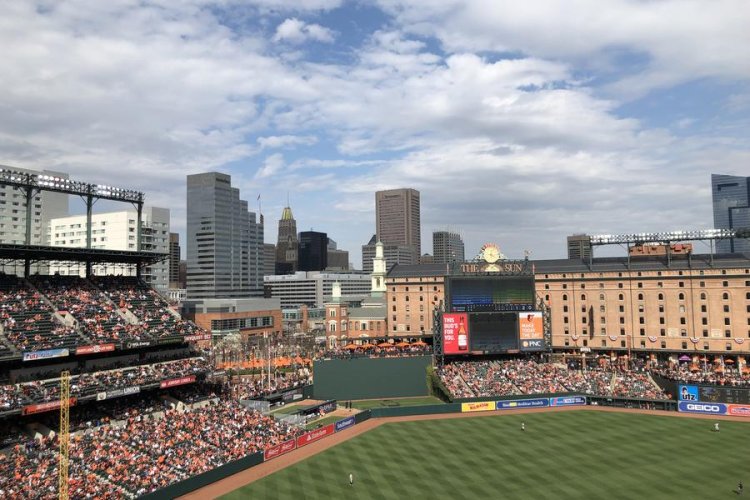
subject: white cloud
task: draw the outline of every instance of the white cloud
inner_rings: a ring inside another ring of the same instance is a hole
[[[280,172],[285,164],[283,154],[278,153],[267,156],[261,168],[256,172],[255,179],[261,179],[273,176]]]
[[[746,0],[670,0],[652,1],[630,0],[539,0],[535,2],[467,0],[378,0],[379,4],[396,17],[398,25],[408,32],[438,37],[448,52],[477,51],[518,52],[537,57],[570,61],[585,66],[626,51],[646,59],[643,71],[614,87],[618,92],[641,95],[652,88],[663,87],[704,77],[718,77],[728,79],[750,79],[750,12]]]
[[[256,140],[262,149],[285,148],[301,145],[302,146],[308,146],[316,144],[318,140],[316,136],[304,136],[284,135],[282,136],[272,136],[260,137]]]
[[[277,42],[285,42],[293,44],[301,44],[309,40],[325,43],[332,43],[334,40],[334,35],[331,30],[320,25],[311,23],[307,23],[296,18],[288,18],[277,27],[273,40]]]

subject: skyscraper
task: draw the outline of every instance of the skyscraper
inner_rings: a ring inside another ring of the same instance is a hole
[[[376,239],[381,242],[387,247],[391,245],[402,246],[407,246],[411,248],[411,258],[410,262],[398,261],[394,262],[389,260],[388,264],[416,264],[419,260],[421,251],[420,193],[413,189],[403,188],[376,192]]]
[[[433,234],[433,263],[463,262],[465,259],[464,243],[458,233],[447,231],[435,231]]]
[[[750,228],[750,178],[746,177],[716,174],[712,174],[711,178],[712,188],[713,207],[714,229],[741,229]],[[726,240],[717,240],[716,249],[718,253],[750,253],[750,239],[730,239]]]
[[[179,267],[181,250],[179,242],[179,233],[169,233],[169,284],[170,288],[179,288]]]
[[[249,211],[247,202],[240,199],[239,189],[231,187],[231,177],[226,174],[212,172],[187,176],[187,298],[243,298],[263,295],[262,273],[263,265],[263,217],[258,221],[255,213]]]
[[[325,270],[328,264],[327,258],[328,250],[328,238],[326,233],[312,231],[300,232],[299,241],[298,266],[299,271],[320,271]]]
[[[275,274],[279,275],[284,274],[292,274],[298,270],[298,241],[296,225],[296,221],[293,216],[290,206],[288,206],[283,209],[282,215],[278,227],[278,236],[276,248],[276,257]]]

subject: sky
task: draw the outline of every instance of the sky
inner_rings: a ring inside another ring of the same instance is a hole
[[[750,7],[746,0],[545,0],[526,2],[498,0],[106,0],[7,0],[0,3],[0,164],[68,172],[71,178],[145,191],[147,203],[172,209],[172,228],[185,236],[186,174],[210,171],[226,172],[256,212],[259,194],[266,222],[265,242],[275,243],[278,220],[288,197],[300,230],[325,231],[361,266],[361,247],[374,233],[374,191],[408,186],[421,191],[422,253],[432,253],[432,231],[450,229],[462,234],[470,258],[487,242],[495,242],[508,257],[559,258],[566,255],[566,235],[712,228],[710,173],[750,175]]]

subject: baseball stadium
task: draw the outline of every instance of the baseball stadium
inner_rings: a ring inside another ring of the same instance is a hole
[[[443,265],[384,266],[382,247],[376,252],[372,296],[353,305],[336,288],[326,304],[321,335],[294,335],[272,322],[239,329],[238,340],[223,337],[148,283],[149,268],[168,257],[147,247],[154,228],[142,223],[144,193],[2,169],[0,181],[25,197],[29,235],[35,196],[47,191],[80,197],[86,203],[85,247],[51,247],[21,243],[0,245],[0,497],[13,499],[228,498],[733,498],[750,478],[745,453],[750,431],[750,373],[745,358],[750,352],[750,260],[742,254],[694,255],[688,241],[742,237],[729,230],[592,237],[592,245],[628,244],[628,256],[554,261],[506,260],[491,243],[472,261]],[[91,212],[98,199],[135,207],[134,251],[96,249]],[[374,316],[385,322],[385,328],[371,328]]]

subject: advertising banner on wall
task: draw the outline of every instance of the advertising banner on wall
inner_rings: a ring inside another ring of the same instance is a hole
[[[582,396],[568,396],[564,397],[556,397],[550,398],[550,406],[579,406],[586,405],[586,397]]]
[[[82,346],[78,347],[75,351],[76,355],[81,355],[94,354],[104,352],[111,352],[115,350],[115,344],[109,343],[110,344],[105,344],[86,346]]]
[[[161,381],[160,388],[167,388],[182,385],[193,383],[196,381],[196,377],[194,375],[190,375],[175,379]]]
[[[59,409],[62,401],[58,400],[44,403],[29,405],[23,408],[22,413],[24,415],[39,413],[55,410]],[[70,406],[74,406],[78,400],[74,397],[71,397],[69,401]]]
[[[540,408],[549,406],[549,399],[545,398],[539,398],[535,399],[528,399],[508,401],[496,401],[496,409],[499,410],[526,409],[524,408]]]
[[[531,312],[524,312],[518,313],[519,335],[519,342],[520,350],[527,351],[544,350],[544,338],[543,317],[542,312],[536,311]]]
[[[302,435],[297,438],[297,447],[301,447],[307,445],[334,433],[335,428],[333,423],[320,428],[306,433]]]
[[[479,402],[461,403],[461,411],[465,413],[471,412],[490,411],[495,410],[495,401],[486,401],[484,402]]]
[[[473,403],[461,403],[461,413],[471,413],[477,411],[491,411],[495,409],[495,401],[480,401]]]
[[[32,361],[42,359],[46,359],[69,356],[69,349],[50,349],[48,350],[43,350],[23,353],[23,361]]]
[[[295,439],[291,439],[280,444],[269,448],[264,451],[264,462],[294,450],[296,447],[296,443]]]
[[[468,353],[469,347],[469,336],[468,315],[465,313],[445,313],[443,316],[443,346],[444,354],[463,354]]]
[[[683,412],[704,414],[717,415],[723,415],[727,414],[727,405],[720,403],[707,403],[684,401],[678,401],[678,411]]]
[[[342,431],[343,430],[354,425],[355,421],[354,417],[348,417],[346,418],[335,422],[335,428],[336,432]]]
[[[744,417],[750,417],[750,406],[748,405],[730,404],[726,406],[728,407],[727,412],[728,415]]]

